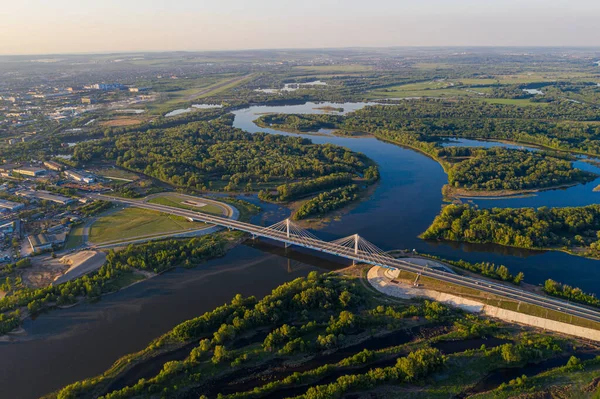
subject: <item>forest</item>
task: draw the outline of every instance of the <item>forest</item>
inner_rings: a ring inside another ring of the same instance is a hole
[[[303,131],[315,131],[323,127],[339,129],[337,134],[351,134],[355,132],[367,132],[379,138],[416,149],[430,156],[442,164],[447,173],[450,186],[473,191],[484,191],[540,189],[593,180],[597,175],[571,167],[573,158],[565,154],[551,153],[547,151],[534,151],[500,148],[444,147],[442,134],[438,132],[429,132],[421,126],[416,129],[407,129],[408,110],[403,109],[404,106],[391,105],[387,106],[369,106],[345,116],[323,114],[319,115],[295,115],[273,114],[263,115],[258,119],[259,123],[271,124],[284,129]],[[488,105],[489,111],[501,118],[504,114],[498,106]],[[446,126],[453,131],[447,134],[462,137],[471,137],[456,133],[454,124]],[[423,101],[426,107],[445,104],[438,101]],[[435,114],[432,109],[425,117],[446,115],[440,110]],[[421,101],[408,101],[413,107]],[[471,108],[467,108],[464,112],[470,112]],[[539,115],[535,112],[531,117]],[[397,117],[402,119],[396,123]]]
[[[192,267],[205,260],[221,256],[225,253],[228,235],[234,235],[238,233],[219,233],[185,240],[167,240],[137,245],[130,245],[126,248],[119,251],[109,250],[106,263],[95,272],[59,285],[36,289],[26,287],[22,282],[20,277],[6,276],[2,288],[7,294],[0,300],[0,314],[4,314],[0,319],[0,330],[5,330],[7,325],[13,329],[20,324],[20,320],[17,316],[24,307],[32,315],[48,310],[56,305],[67,305],[75,303],[83,299],[90,301],[100,300],[101,295],[118,290],[123,282],[131,282],[136,269],[159,273],[175,267]],[[17,262],[16,268],[21,267]]]
[[[518,367],[569,353],[572,344],[563,339],[521,330],[490,320],[452,310],[437,302],[423,301],[382,304],[373,299],[355,279],[334,273],[320,274],[311,271],[307,276],[282,284],[262,299],[238,295],[230,302],[200,316],[184,322],[154,341],[142,351],[126,356],[102,374],[67,386],[51,396],[63,399],[92,397],[100,394],[103,399],[120,399],[150,396],[243,399],[277,397],[310,398],[337,398],[352,393],[385,392],[378,388],[411,389],[416,385],[426,395],[442,392],[455,395],[496,369]],[[134,370],[160,358],[163,364],[161,369],[140,374]],[[583,362],[571,357],[568,364],[595,371],[598,362]]]
[[[337,173],[346,173],[361,176],[372,163],[365,156],[334,145],[314,145],[307,139],[259,133],[253,134],[233,128],[220,119],[208,122],[195,122],[172,128],[149,130],[143,134],[131,133],[80,144],[75,147],[74,160],[81,164],[102,159],[115,161],[118,166],[153,177],[176,186],[203,190],[250,191],[277,186],[284,182],[300,181]]]
[[[600,205],[592,205],[581,207],[551,208],[543,207],[537,209],[529,208],[502,208],[480,209],[467,205],[452,205],[445,206],[426,231],[422,234],[422,238],[479,243],[489,243],[526,248],[560,248],[571,249],[580,248],[584,251],[575,253],[591,256],[600,256]]]
[[[355,184],[350,185],[323,192],[302,204],[298,210],[294,213],[293,218],[297,220],[305,219],[314,216],[322,215],[328,212],[342,208],[357,199],[360,188]]]
[[[574,287],[549,279],[545,281],[543,289],[546,294],[591,306],[600,307],[600,300],[593,294],[584,293],[580,288]]]
[[[452,164],[448,171],[448,181],[450,186],[464,188],[470,190],[512,190],[516,191],[527,189],[553,187],[565,184],[590,181],[598,176],[572,167],[571,160],[563,159],[552,156],[542,151],[534,151],[498,148],[478,148],[450,147],[457,150],[460,156],[469,158]],[[438,156],[457,156],[457,154],[449,154],[448,148],[438,152]]]

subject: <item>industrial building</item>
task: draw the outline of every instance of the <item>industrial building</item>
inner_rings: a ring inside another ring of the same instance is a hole
[[[12,234],[15,230],[16,224],[15,220],[9,221],[4,220],[0,222],[0,233],[7,234]]]
[[[20,167],[22,168],[14,169],[13,172],[18,174],[27,176],[36,177],[46,174],[46,170],[42,168],[32,167]]]
[[[48,161],[44,162],[44,166],[45,166],[49,169],[55,171],[60,171],[64,168],[62,164],[52,161]]]
[[[107,84],[101,83],[99,84],[93,84],[91,87],[92,89],[105,91],[116,90],[123,90],[128,88],[125,85],[117,83]]]
[[[15,211],[23,208],[25,205],[21,203],[18,203],[6,200],[0,199],[0,209],[2,209],[10,211]]]
[[[47,235],[43,234],[39,234],[32,236],[28,236],[28,240],[33,251],[34,252],[42,252],[47,250],[51,250],[53,244],[51,240],[49,239]]]
[[[36,191],[30,190],[26,190],[20,191],[14,193],[19,196],[28,198],[32,200],[45,200],[50,201],[64,205],[77,201],[75,199],[54,194],[47,191],[40,190]]]
[[[83,182],[89,184],[95,182],[95,177],[91,175],[71,170],[66,170],[65,173],[66,176],[78,182]]]

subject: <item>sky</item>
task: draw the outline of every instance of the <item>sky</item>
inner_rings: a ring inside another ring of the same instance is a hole
[[[600,0],[302,0],[16,0],[5,0],[0,7],[0,54],[39,54],[185,50],[228,50],[282,48],[379,47],[400,46],[600,46]]]

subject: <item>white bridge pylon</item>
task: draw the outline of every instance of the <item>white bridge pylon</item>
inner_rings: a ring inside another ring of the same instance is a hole
[[[286,248],[291,245],[301,243],[313,248],[314,243],[327,244],[328,252],[352,258],[368,259],[375,263],[381,264],[385,259],[394,259],[388,254],[357,234],[355,234],[329,242],[325,242],[321,240],[313,234],[295,224],[289,218],[267,227],[263,228],[263,232],[269,232],[285,234],[285,238],[294,239],[294,242],[284,242]],[[357,259],[352,259],[354,265]]]

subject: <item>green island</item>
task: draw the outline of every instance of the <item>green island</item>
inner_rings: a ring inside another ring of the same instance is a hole
[[[552,208],[543,207],[538,209],[528,208],[503,208],[479,209],[466,204],[462,205],[451,204],[444,207],[426,231],[422,234],[422,238],[479,243],[491,243],[524,248],[564,250],[574,254],[585,256],[598,257],[600,248],[600,205],[590,205],[582,207]]]
[[[231,302],[177,326],[140,351],[122,358],[102,374],[70,385],[43,398],[92,398],[115,399],[147,397],[189,397],[239,399],[246,398],[334,398],[372,393],[380,397],[430,398],[469,395],[480,398],[510,397],[520,393],[562,389],[581,398],[592,398],[599,390],[597,376],[600,369],[600,355],[578,342],[505,324],[454,310],[439,303],[425,300],[392,300],[375,296],[352,275],[311,273],[305,278],[299,278],[278,287],[262,299],[237,295]],[[477,383],[501,370],[514,370],[515,377],[504,384],[481,385]],[[542,373],[527,378],[527,366],[536,363],[548,365]]]

